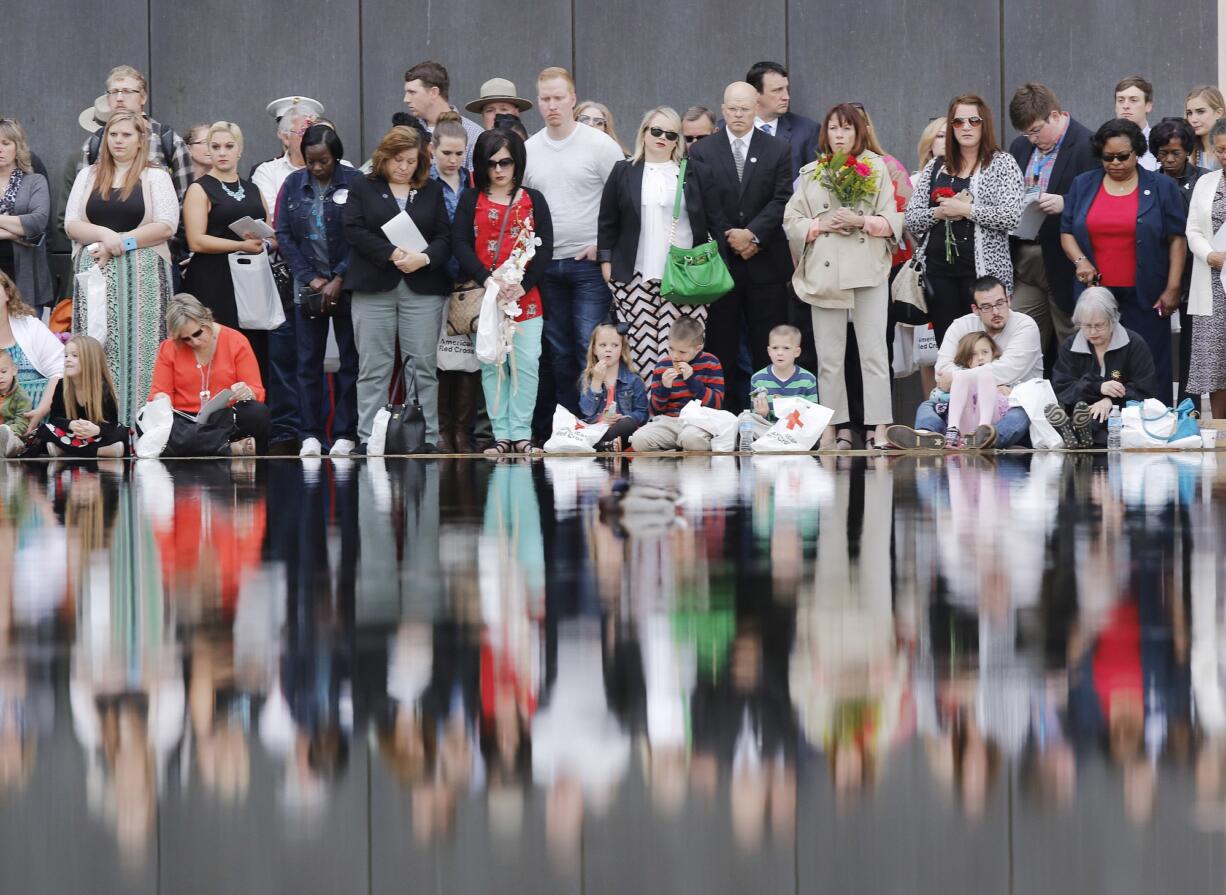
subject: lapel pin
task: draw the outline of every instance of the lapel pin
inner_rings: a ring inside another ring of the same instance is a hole
[[[756,157],[752,157],[749,159],[750,163],[756,163],[757,160]]]
[[[1147,189],[1145,190],[1144,191],[1144,195],[1149,196],[1151,193],[1152,192],[1148,189]]]

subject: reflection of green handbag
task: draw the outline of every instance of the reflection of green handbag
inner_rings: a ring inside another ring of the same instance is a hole
[[[714,239],[689,249],[672,245],[677,222],[680,215],[682,198],[688,160],[682,160],[678,177],[669,242],[669,250],[660,287],[661,296],[672,303],[698,305],[714,302],[733,288],[733,280]]]

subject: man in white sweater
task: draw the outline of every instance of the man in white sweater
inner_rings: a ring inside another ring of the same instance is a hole
[[[1010,298],[1000,280],[992,276],[984,276],[975,281],[973,292],[973,312],[953,321],[946,333],[939,350],[935,369],[938,389],[948,392],[952,384],[957,346],[962,337],[973,332],[987,332],[1001,351],[1001,356],[988,364],[998,385],[1010,389],[1023,381],[1044,377],[1041,335],[1037,323],[1028,315],[1010,310]],[[915,429],[900,424],[890,427],[886,435],[894,446],[908,449],[923,448],[938,449],[944,446],[944,435],[947,424],[938,411],[936,400],[927,400],[917,409]],[[1018,444],[1028,436],[1029,418],[1021,407],[1013,407],[995,424],[996,434],[995,447],[1006,447]]]
[[[578,380],[592,330],[609,316],[611,294],[596,260],[597,222],[604,185],[615,164],[623,159],[622,150],[606,133],[576,122],[573,113],[577,100],[573,78],[564,68],[546,68],[538,78],[538,108],[547,125],[526,142],[527,162],[523,185],[541,191],[548,204],[554,232],[553,259],[540,283],[545,310],[545,341],[553,375],[557,403],[578,414]],[[551,414],[554,395],[542,395]]]

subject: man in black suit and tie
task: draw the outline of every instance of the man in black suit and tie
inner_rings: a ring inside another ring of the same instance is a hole
[[[1060,220],[1064,207],[1064,197],[1077,175],[1101,167],[1090,151],[1090,132],[1062,109],[1054,93],[1043,84],[1026,83],[1015,92],[1009,107],[1011,123],[1021,134],[1011,143],[1010,151],[1023,173],[1027,203],[1036,202],[1046,217],[1033,240],[1012,239],[1012,248],[1015,282],[1012,309],[1032,317],[1039,326],[1045,354],[1049,360],[1054,356],[1051,341],[1054,332],[1057,347],[1075,330],[1072,320],[1074,268],[1060,247]]]
[[[820,126],[814,120],[790,111],[789,75],[786,69],[778,63],[770,61],[759,61],[750,68],[744,80],[760,93],[754,126],[769,135],[778,137],[788,143],[791,148],[793,177],[798,173],[799,169],[816,158]]]
[[[769,361],[766,353],[769,329],[788,322],[787,284],[795,270],[782,225],[783,212],[792,192],[792,156],[788,144],[753,127],[759,94],[750,84],[736,81],[725,90],[722,109],[726,126],[708,138],[694,144],[689,155],[694,164],[705,168],[714,193],[706,209],[713,229],[720,233],[735,287],[708,308],[706,348],[720,360],[726,381],[726,408],[735,412],[745,407],[746,385],[736,363],[741,336],[746,323],[754,370],[762,369]]]

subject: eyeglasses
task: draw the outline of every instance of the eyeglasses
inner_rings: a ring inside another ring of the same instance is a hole
[[[1007,308],[1010,299],[1006,297],[995,302],[989,303],[976,303],[975,310],[981,313],[990,313]]]
[[[702,139],[708,135],[685,135],[684,139],[687,144],[692,144]]]
[[[578,122],[592,127],[603,127],[607,124],[606,118],[587,115],[580,115],[577,119]]]
[[[512,169],[515,163],[513,158],[502,158],[504,159],[490,160],[488,163],[488,167],[494,169]]]
[[[1098,322],[1084,322],[1080,324],[1080,329],[1087,333],[1104,332],[1110,328],[1111,324],[1106,321],[1100,321]]]
[[[1111,163],[1121,163],[1126,161],[1133,156],[1133,151],[1129,151],[1115,154],[1103,153],[1101,159],[1104,164]]]
[[[979,116],[971,116],[969,117],[953,117],[952,122],[955,127],[961,127],[968,124],[974,128],[980,127],[983,123],[983,118]]]
[[[107,89],[106,94],[112,97],[120,96],[124,97],[137,95],[143,92],[143,90],[131,88],[110,88],[112,89]]]
[[[198,328],[195,332],[188,335],[178,337],[179,341],[185,344],[189,344],[194,341],[200,340],[204,333],[204,328]]]
[[[1181,146],[1173,149],[1161,149],[1156,152],[1156,157],[1160,159],[1165,158],[1178,158],[1186,154],[1186,152]]]
[[[679,136],[678,132],[669,130],[665,130],[661,128],[652,126],[647,131],[655,138],[663,137],[671,142],[677,140]]]
[[[1050,122],[1050,115],[1049,117],[1032,126],[1031,128],[1023,132],[1023,136],[1031,140],[1035,139]]]

